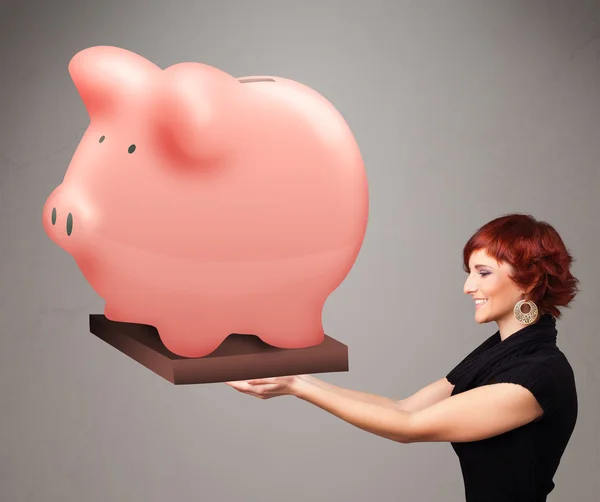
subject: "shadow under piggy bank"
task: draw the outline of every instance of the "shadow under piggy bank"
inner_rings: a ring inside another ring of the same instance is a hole
[[[157,329],[148,325],[112,321],[100,314],[91,314],[89,321],[91,333],[148,369],[176,385],[188,384],[211,383],[301,374],[310,374],[348,371],[348,349],[346,345],[326,335],[322,343],[311,347],[295,349],[281,349],[267,344],[254,335],[240,334],[230,334],[215,351],[203,357],[195,358],[186,358],[170,352],[161,341]]]

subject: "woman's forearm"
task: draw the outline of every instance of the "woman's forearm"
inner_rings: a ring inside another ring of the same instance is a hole
[[[341,394],[329,388],[324,387],[309,379],[298,379],[294,384],[293,395],[316,406],[361,429],[374,434],[397,442],[406,443],[411,442],[410,429],[411,425],[410,418],[410,413],[394,407],[357,400],[347,395]]]
[[[343,388],[318,379],[310,375],[301,375],[299,378],[307,382],[318,386],[336,393],[336,394],[344,396],[363,402],[375,404],[389,408],[402,409],[401,402],[385,397],[359,391]]]

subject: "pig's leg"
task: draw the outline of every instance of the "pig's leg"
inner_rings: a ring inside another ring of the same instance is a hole
[[[256,335],[266,343],[274,347],[291,349],[308,347],[320,344],[324,339],[324,332],[322,324],[322,313],[324,301],[297,302],[297,299],[289,300],[284,302],[271,302],[268,308],[261,309],[263,313],[262,321]]]
[[[205,319],[196,317],[178,318],[175,317],[156,326],[160,338],[162,342],[168,350],[180,356],[190,358],[196,358],[205,356],[216,350],[223,341],[229,334],[223,324],[208,321]]]
[[[137,324],[147,324],[145,316],[141,313],[137,313],[132,309],[125,310],[127,309],[120,307],[115,308],[114,304],[109,303],[107,302],[104,309],[104,315],[108,320],[118,322],[132,323]]]
[[[129,318],[125,315],[126,314],[107,302],[104,309],[104,316],[109,320],[119,322],[136,322]]]

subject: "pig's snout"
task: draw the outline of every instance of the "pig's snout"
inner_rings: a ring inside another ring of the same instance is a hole
[[[56,230],[60,232],[64,230],[67,236],[71,236],[73,229],[73,216],[71,212],[69,212],[66,218],[65,228],[63,229],[60,227]],[[51,225],[56,226],[58,215],[57,208],[53,206],[51,214]]]
[[[73,197],[69,197],[59,186],[50,196],[46,202],[43,211],[43,225],[46,232],[51,239],[59,246],[68,252],[72,252],[76,246],[79,247],[83,241],[83,233],[85,226],[84,222],[85,217],[82,205],[77,203]]]

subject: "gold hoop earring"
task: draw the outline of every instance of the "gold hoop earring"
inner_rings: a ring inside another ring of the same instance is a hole
[[[538,307],[533,301],[529,301],[521,300],[515,305],[514,310],[514,315],[521,324],[528,325],[534,322],[537,317],[538,311]],[[526,304],[530,307],[530,311],[526,313],[522,311],[521,306]]]

